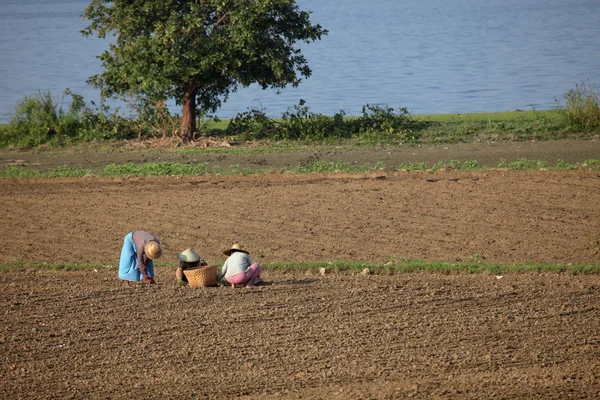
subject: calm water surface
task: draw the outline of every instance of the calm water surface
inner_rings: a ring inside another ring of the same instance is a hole
[[[407,107],[412,113],[454,113],[553,108],[566,91],[583,81],[600,85],[600,4],[598,0],[416,0],[341,0],[334,2],[319,0],[297,0],[301,8],[313,11],[312,20],[330,31],[321,41],[302,47],[314,74],[295,89],[286,89],[280,94],[251,87],[233,94],[228,102],[217,114],[224,119],[253,107],[264,107],[269,115],[278,116],[301,99],[305,99],[312,111],[330,115],[342,109],[353,115],[359,114],[364,104],[387,105],[394,108]],[[83,37],[79,32],[87,23],[79,18],[89,1],[69,0],[0,0],[0,119],[6,122],[23,96],[49,90],[58,97],[68,87],[88,100],[98,100],[100,94],[85,83],[90,75],[101,72],[100,62],[95,57],[107,47],[107,41]]]

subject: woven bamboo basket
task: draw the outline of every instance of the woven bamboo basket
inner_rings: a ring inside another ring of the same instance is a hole
[[[193,288],[200,287],[217,286],[217,266],[203,266],[184,270],[183,272],[188,280],[189,286]]]

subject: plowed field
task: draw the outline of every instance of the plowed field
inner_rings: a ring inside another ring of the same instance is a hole
[[[493,171],[483,172],[376,172],[360,175],[337,174],[169,177],[157,178],[0,179],[0,262],[98,262],[107,266],[80,271],[13,269],[0,271],[0,359],[1,399],[157,399],[161,398],[350,399],[444,398],[449,399],[592,399],[600,397],[600,276],[564,273],[452,274],[413,273],[381,275],[264,272],[266,284],[252,289],[221,287],[194,289],[177,286],[171,266],[157,267],[157,286],[128,288],[117,279],[115,270],[124,235],[137,228],[157,234],[164,246],[164,261],[175,261],[177,252],[191,246],[213,265],[224,262],[223,249],[239,240],[256,262],[313,261],[374,261],[383,263],[401,258],[452,262],[484,257],[486,262],[600,263],[600,171]]]

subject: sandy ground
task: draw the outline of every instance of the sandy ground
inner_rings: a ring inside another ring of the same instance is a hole
[[[375,172],[361,175],[276,173],[254,176],[212,176],[148,178],[0,179],[0,213],[0,262],[96,262],[107,266],[81,271],[0,270],[0,376],[2,383],[1,399],[121,399],[195,398],[308,399],[487,398],[592,399],[600,397],[600,276],[553,273],[493,274],[411,274],[379,275],[264,273],[266,284],[253,289],[221,287],[198,289],[177,287],[172,267],[158,266],[155,287],[126,288],[117,278],[115,269],[124,235],[133,229],[146,229],[163,240],[165,261],[174,262],[179,251],[191,246],[213,265],[225,261],[221,251],[236,240],[248,249],[254,262],[313,261],[387,261],[406,258],[433,261],[469,261],[476,255],[492,262],[600,263],[600,171],[498,171],[480,172]],[[580,153],[573,162],[599,157]]]

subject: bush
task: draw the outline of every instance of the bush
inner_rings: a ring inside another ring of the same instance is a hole
[[[600,103],[598,95],[595,90],[595,85],[583,83],[577,84],[575,88],[570,90],[565,93],[564,97],[566,101],[566,108],[563,109],[559,103],[558,107],[564,110],[568,123],[572,128],[584,131],[593,131],[600,128]]]
[[[345,113],[341,111],[332,117],[310,112],[309,108],[304,100],[300,100],[299,104],[295,106],[283,113],[281,125],[277,133],[278,138],[287,139],[315,140],[320,141],[327,139],[339,139],[351,137],[354,133],[352,126],[349,122],[344,119]]]
[[[246,112],[237,114],[230,122],[226,129],[226,134],[229,135],[239,136],[241,140],[261,139],[273,137],[278,125],[274,120],[268,117],[263,110],[253,109]]]
[[[258,139],[265,138],[274,139],[316,141],[348,139],[360,135],[366,141],[398,141],[410,143],[416,142],[419,137],[417,130],[425,126],[425,123],[412,120],[406,108],[400,108],[397,113],[393,108],[365,105],[362,110],[362,116],[355,118],[347,118],[345,111],[341,110],[331,117],[312,112],[304,100],[300,102],[283,113],[280,121],[276,121],[267,117],[263,110],[253,109],[235,116],[231,121],[227,129],[227,135],[236,135],[243,139]]]
[[[60,98],[53,96],[50,91],[43,92],[39,91],[36,96],[26,96],[17,104],[14,115],[7,126],[0,131],[0,146],[15,145],[25,147],[31,147],[43,144],[60,145],[79,141],[125,139],[139,135],[139,130],[131,120],[120,115],[118,109],[112,111],[103,101],[98,108],[93,101],[89,107],[84,101],[82,96],[74,93],[67,89]],[[67,110],[62,107],[65,96],[71,96],[71,101]]]
[[[45,92],[39,91],[36,96],[25,96],[22,101],[18,103],[15,109],[15,114],[11,119],[9,125],[3,130],[2,141],[3,144],[19,144],[23,146],[36,146],[47,142],[57,136],[57,129],[59,129],[59,118],[63,116],[62,107],[62,99],[57,99],[53,97],[49,91]],[[71,129],[73,124],[69,123],[66,129]]]

